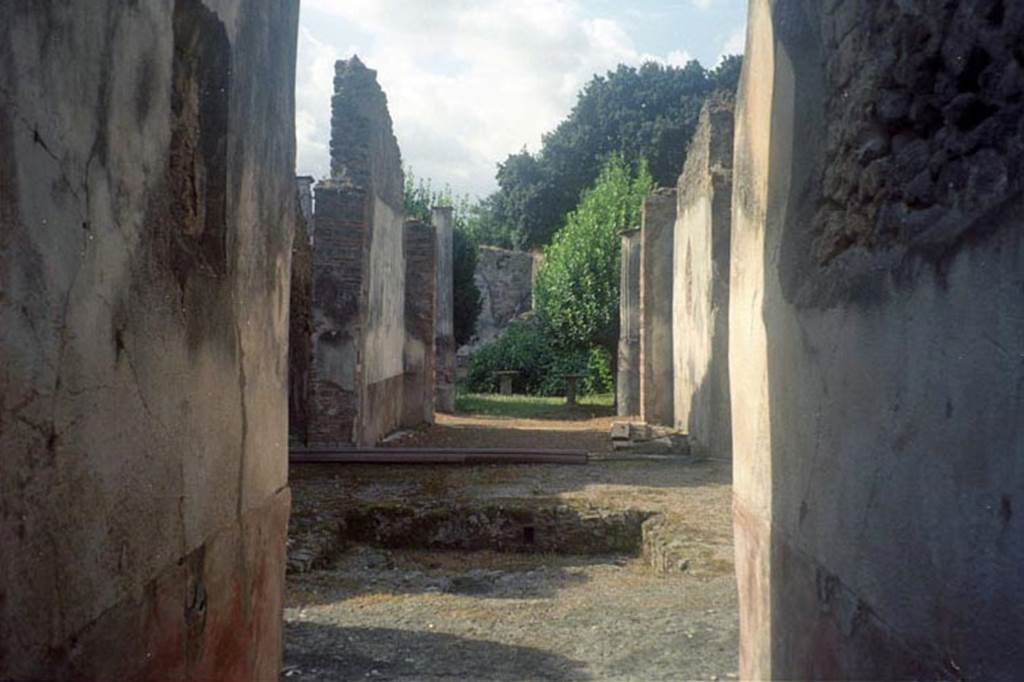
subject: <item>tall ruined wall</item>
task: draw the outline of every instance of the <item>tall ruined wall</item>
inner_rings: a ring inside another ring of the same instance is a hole
[[[1024,177],[1021,36],[1024,32],[1024,4],[988,0],[936,3],[921,0],[808,3],[795,0],[752,0],[737,116],[729,324],[737,565],[741,610],[741,674],[747,678],[897,678],[1015,679],[1023,668],[1024,518],[1024,437],[1021,387],[1024,383]]]
[[[616,390],[616,401],[618,416],[638,416],[640,411],[640,229],[624,231],[621,236],[620,303],[620,334],[618,348]]]
[[[731,451],[731,428],[728,353],[728,323],[734,97],[730,94],[718,94],[705,104],[687,154],[685,165],[677,185],[678,205],[675,227],[673,289],[674,422],[676,427],[687,431],[691,453],[728,458]]]
[[[676,189],[660,188],[644,199],[641,216],[639,316],[640,322],[640,415],[644,423],[670,425],[674,423],[673,354],[673,246],[676,215]]]
[[[453,210],[449,207],[435,207],[432,211],[432,222],[436,235],[436,271],[435,308],[436,397],[435,406],[438,411],[449,413],[455,412],[455,356],[454,319],[454,237]]]
[[[280,668],[284,547],[289,504],[286,462],[286,346],[290,244],[295,213],[293,99],[298,2],[177,0],[159,3],[131,3],[96,0],[86,3],[4,3],[0,26],[0,548],[0,679],[274,679]]]
[[[538,266],[539,257],[529,253],[488,246],[479,246],[473,280],[481,293],[481,309],[475,326],[474,345],[486,343],[500,336],[508,324],[518,316],[532,309],[533,282]]]
[[[417,220],[406,220],[404,228],[404,249],[406,268],[405,324],[406,332],[405,352],[404,405],[403,425],[410,426],[434,422],[435,363],[434,342],[436,267],[436,235],[434,227]]]
[[[400,424],[403,412],[405,327],[405,267],[403,249],[403,178],[399,148],[392,129],[385,96],[377,82],[375,73],[355,58],[337,62],[332,103],[331,178],[316,185],[315,240],[313,259],[313,293],[314,321],[309,442],[317,444],[373,444]]]

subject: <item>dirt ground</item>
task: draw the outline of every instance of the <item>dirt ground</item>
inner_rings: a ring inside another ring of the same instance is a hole
[[[685,455],[623,458],[612,453],[608,433],[613,418],[582,414],[573,419],[525,419],[440,415],[438,423],[394,444],[408,446],[585,448],[595,456],[587,466],[369,466],[312,464],[291,466],[293,500],[285,620],[285,663],[282,680],[723,680],[736,677],[738,636],[737,607],[732,561],[729,462],[693,459]],[[374,547],[338,541],[339,520],[348,511],[373,505],[487,504],[563,504],[603,510],[639,510],[659,516],[672,539],[673,569],[656,571],[643,556],[618,554],[580,555]]]

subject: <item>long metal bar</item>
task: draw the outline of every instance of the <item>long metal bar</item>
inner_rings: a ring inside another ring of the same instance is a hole
[[[588,463],[588,453],[582,450],[559,450],[444,448],[354,448],[350,449],[300,449],[290,450],[289,463],[396,464],[560,464],[583,465]]]

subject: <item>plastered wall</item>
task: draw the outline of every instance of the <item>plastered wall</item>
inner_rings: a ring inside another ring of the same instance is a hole
[[[1013,680],[1023,668],[1024,537],[1020,514],[1024,453],[1024,364],[1024,243],[1021,176],[1010,169],[1021,160],[1021,61],[1018,46],[1024,11],[1020,3],[830,2],[751,1],[747,48],[737,108],[729,324],[737,567],[741,613],[741,675],[746,678],[955,679]],[[913,154],[913,175],[898,169]],[[931,183],[931,196],[917,195]]]
[[[277,677],[280,665],[284,548],[289,502],[286,474],[287,406],[286,350],[290,252],[295,213],[293,99],[298,2],[177,0],[161,3],[96,2],[84,3],[5,3],[0,22],[0,548],[0,679],[265,679]]]

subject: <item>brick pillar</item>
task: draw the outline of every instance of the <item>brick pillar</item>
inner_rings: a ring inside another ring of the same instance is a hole
[[[451,413],[455,410],[455,350],[453,311],[453,222],[452,209],[448,207],[435,207],[432,212],[432,220],[436,233],[437,245],[436,258],[435,339],[436,361],[436,410]]]

